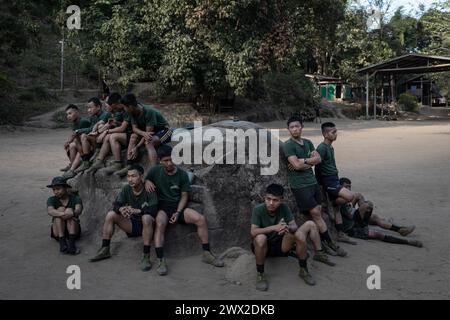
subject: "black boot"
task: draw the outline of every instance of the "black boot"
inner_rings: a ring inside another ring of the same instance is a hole
[[[77,247],[76,249],[75,241],[76,235],[69,234],[69,244],[67,252],[68,254],[75,255],[80,253],[80,251]]]
[[[68,248],[66,240],[67,239],[63,236],[64,237],[59,237],[60,251],[59,249],[60,253],[67,253]]]

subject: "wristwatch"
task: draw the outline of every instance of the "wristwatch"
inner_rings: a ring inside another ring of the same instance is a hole
[[[304,158],[304,164],[308,165],[307,160],[307,158]]]

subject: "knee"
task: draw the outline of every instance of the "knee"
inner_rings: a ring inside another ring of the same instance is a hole
[[[149,227],[151,226],[153,222],[153,218],[149,215],[144,215],[143,214],[142,219],[143,226]]]
[[[322,218],[321,214],[321,210],[319,208],[315,208],[310,211],[310,213],[311,217],[314,221],[319,220]]]
[[[59,218],[60,217],[55,217],[53,221],[55,221],[53,222],[59,225],[63,223],[63,219]]]
[[[131,134],[130,138],[130,142],[137,142],[138,136],[138,135],[134,133],[132,134]]]
[[[306,236],[302,231],[298,230],[295,234],[295,238],[296,242],[305,243],[306,241]]]
[[[260,234],[255,237],[254,242],[255,247],[261,248],[265,246],[267,242],[267,236],[262,234]]]
[[[114,222],[116,218],[117,215],[118,214],[113,211],[109,211],[106,216],[106,219],[105,220],[109,222]]]
[[[196,225],[199,226],[206,226],[206,219],[203,215],[199,214],[198,214],[199,216],[197,220],[196,221]]]
[[[157,217],[156,222],[156,227],[159,228],[165,228],[166,224],[167,226],[167,221],[164,219],[158,219]]]
[[[307,227],[309,231],[317,231],[317,225],[312,221],[307,221],[305,224]]]

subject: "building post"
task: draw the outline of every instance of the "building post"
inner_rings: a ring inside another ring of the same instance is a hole
[[[369,117],[369,76],[367,72],[366,74],[366,118],[368,121]]]

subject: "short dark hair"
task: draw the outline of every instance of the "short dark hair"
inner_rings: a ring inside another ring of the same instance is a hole
[[[133,107],[137,107],[138,105],[138,103],[136,97],[133,93],[128,93],[121,99],[121,103],[128,107],[132,106]]]
[[[76,105],[72,104],[70,104],[66,107],[65,111],[67,111],[71,109],[73,109],[79,111],[79,109]]]
[[[331,122],[326,122],[322,124],[321,127],[322,133],[323,133],[328,129],[336,127],[337,126],[333,123]]]
[[[343,185],[344,183],[349,184],[351,184],[351,180],[345,177],[343,177],[339,179],[340,184]]]
[[[99,98],[97,97],[93,97],[89,99],[88,102],[89,103],[93,102],[96,106],[100,106],[101,108],[102,104]]]
[[[172,152],[172,147],[168,145],[164,144],[163,144],[159,146],[157,150],[157,155],[159,159],[162,159],[163,157],[167,157],[171,156]]]
[[[109,94],[106,100],[106,103],[109,105],[118,104],[120,103],[122,98],[120,94],[118,92],[114,92],[110,94]]]
[[[290,123],[295,122],[300,122],[300,124],[303,124],[303,119],[301,115],[296,114],[292,115],[288,120],[287,123],[287,127],[289,127]]]
[[[266,194],[270,194],[279,197],[283,197],[284,191],[284,189],[282,185],[274,183],[271,183],[266,189]]]
[[[129,171],[135,170],[138,171],[139,174],[142,175],[144,174],[144,170],[142,166],[138,164],[134,164],[132,165],[128,168],[128,172]]]

